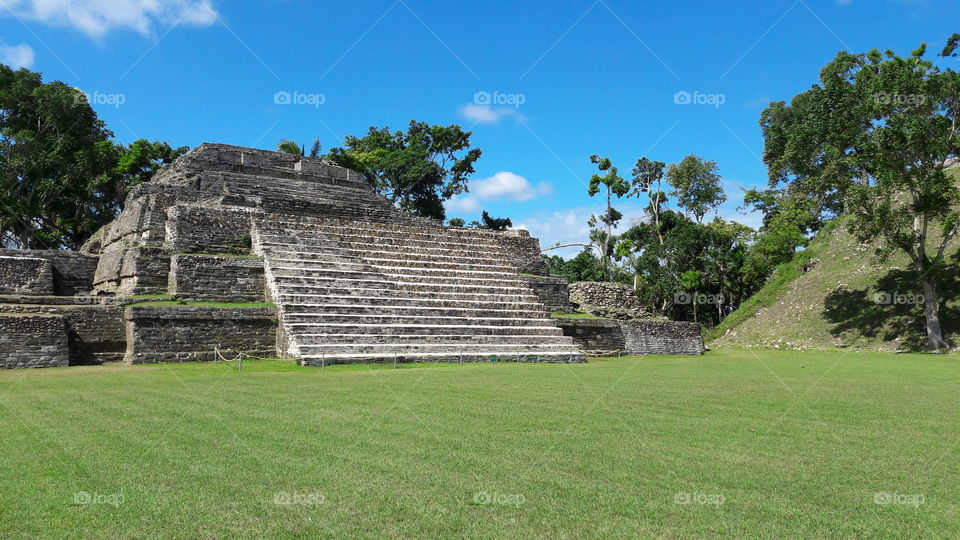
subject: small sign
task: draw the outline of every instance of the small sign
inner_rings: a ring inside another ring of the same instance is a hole
[[[498,360],[498,356],[496,355],[492,355],[489,357],[489,361],[492,362],[497,362]]]

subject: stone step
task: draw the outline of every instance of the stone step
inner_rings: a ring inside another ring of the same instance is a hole
[[[354,334],[303,334],[297,335],[296,340],[301,347],[312,345],[327,344],[349,344],[360,343],[373,344],[443,343],[453,346],[461,344],[486,344],[493,343],[505,345],[572,345],[572,338],[562,335],[506,335],[472,334],[468,335],[458,334],[433,334],[429,335],[415,334],[372,334],[356,333]]]
[[[320,324],[339,323],[362,324],[419,324],[456,325],[500,326],[548,327],[555,326],[555,322],[549,318],[466,317],[390,315],[326,313],[287,313],[283,312],[282,317],[285,324],[303,323]]]
[[[411,301],[466,302],[497,303],[540,303],[539,298],[532,293],[507,295],[466,293],[458,292],[400,290],[396,288],[372,288],[354,289],[338,287],[318,286],[286,286],[279,294],[279,300],[297,302],[302,297],[311,298],[403,298]]]
[[[465,282],[495,282],[516,284],[527,283],[516,273],[490,272],[475,270],[461,270],[442,268],[412,267],[383,267],[368,265],[363,263],[329,262],[312,261],[305,263],[281,263],[271,258],[271,270],[275,276],[297,276],[301,277],[322,276],[333,276],[338,275],[361,278],[374,274],[381,276],[398,276],[406,280],[410,278],[422,278],[427,281],[440,280],[465,280]]]
[[[293,331],[298,338],[320,337],[330,334],[354,334],[391,336],[404,335],[430,337],[428,336],[453,334],[460,335],[508,336],[515,335],[540,336],[563,336],[563,330],[556,326],[528,326],[433,324],[414,323],[400,324],[379,324],[348,322],[302,322],[285,324],[287,328]]]
[[[540,345],[473,343],[461,343],[457,342],[443,343],[397,343],[375,344],[367,343],[299,345],[297,348],[301,357],[309,356],[347,354],[372,355],[402,355],[410,353],[444,353],[456,355],[461,351],[466,354],[496,354],[513,357],[544,353],[571,353],[576,352],[571,340],[568,344],[552,344]]]
[[[410,218],[410,216],[404,216],[390,223],[376,222],[362,225],[362,229],[378,234],[400,236],[417,235],[459,239],[471,243],[485,243],[494,244],[493,238],[497,233],[478,229],[452,228],[439,226],[433,227],[424,227],[424,218]],[[265,222],[263,226],[288,230],[321,230],[325,232],[354,232],[361,229],[356,222],[349,220],[314,218],[310,217],[303,220],[270,220]],[[436,220],[425,220],[437,224]]]
[[[467,264],[467,265],[496,263],[496,265],[515,270],[508,257],[502,254],[494,256],[481,256],[469,251],[461,250],[460,254],[440,254],[422,250],[412,251],[401,249],[379,249],[381,246],[370,246],[370,249],[359,249],[348,247],[339,248],[327,247],[306,247],[300,248],[295,244],[280,245],[276,244],[263,244],[261,249],[270,257],[305,260],[324,260],[329,258],[346,259],[364,259],[377,257],[392,259],[402,258],[401,260]]]
[[[480,246],[474,246],[467,243],[429,243],[413,240],[405,242],[401,239],[380,239],[370,238],[365,241],[345,241],[331,237],[318,237],[304,240],[261,232],[260,237],[260,244],[265,248],[276,248],[317,253],[328,249],[337,252],[343,249],[355,250],[365,252],[374,249],[401,254],[411,251],[450,256],[481,257],[499,261],[507,259],[505,253],[501,250],[495,250]]]
[[[395,361],[401,363],[446,362],[453,363],[473,363],[490,362],[490,355],[496,355],[499,362],[505,362],[516,361],[517,355],[482,352],[461,355],[454,352],[442,352],[438,353],[408,353],[396,356],[390,355],[343,354],[301,357],[301,366],[315,366],[357,363],[389,363]],[[531,363],[582,363],[586,361],[586,356],[578,352],[540,352],[532,355],[520,354],[520,361]]]
[[[342,276],[333,276],[302,277],[298,276],[276,276],[275,281],[279,287],[319,285],[331,288],[381,288],[385,286],[405,291],[420,291],[427,292],[431,291],[529,296],[530,292],[530,287],[489,285],[477,283],[447,283],[421,280],[388,278],[381,279],[365,278],[351,278]]]
[[[546,308],[534,297],[525,301],[504,301],[503,297],[494,297],[498,300],[476,300],[453,298],[437,298],[432,295],[421,297],[378,296],[369,296],[337,294],[319,294],[309,295],[280,293],[277,299],[283,305],[305,304],[310,305],[328,304],[347,305],[387,306],[446,307],[483,307],[493,309],[537,310],[542,311]]]
[[[456,261],[432,261],[410,260],[396,258],[374,257],[363,256],[358,259],[341,255],[329,258],[317,256],[313,258],[306,258],[288,257],[278,254],[270,258],[279,266],[302,267],[313,264],[318,264],[322,266],[336,266],[340,267],[352,265],[381,268],[442,269],[492,272],[516,276],[517,272],[515,267],[508,265],[478,264]]]
[[[467,245],[490,251],[499,251],[501,248],[499,244],[489,239],[469,239],[450,234],[445,230],[434,232],[400,232],[385,230],[377,230],[373,224],[362,223],[363,227],[343,228],[331,228],[323,226],[307,229],[286,229],[267,227],[259,228],[260,234],[270,237],[281,237],[290,239],[300,242],[308,242],[319,237],[333,239],[341,242],[366,244],[373,243],[387,243],[442,247],[446,245]]]
[[[490,318],[535,319],[543,320],[547,314],[542,310],[505,310],[482,307],[469,308],[459,307],[437,307],[382,305],[313,304],[282,304],[282,311],[285,318],[297,315],[362,315],[443,317]]]

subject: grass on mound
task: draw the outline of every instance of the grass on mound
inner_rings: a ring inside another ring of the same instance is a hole
[[[132,304],[128,307],[162,307],[175,306],[225,308],[275,308],[275,304],[263,302],[239,302],[241,303],[199,301],[193,302],[169,301],[149,301]]]
[[[561,311],[551,312],[551,317],[558,318],[575,318],[592,319],[596,319],[603,318],[586,312],[578,311],[571,313]]]
[[[80,367],[0,372],[0,440],[4,441],[0,480],[0,537],[140,538],[443,537],[575,538],[580,537],[955,537],[960,531],[957,414],[960,397],[960,363],[952,356],[774,351],[721,351],[701,357],[655,357],[597,360],[581,365],[501,364],[304,368],[287,361],[249,361],[241,372],[228,363]]]

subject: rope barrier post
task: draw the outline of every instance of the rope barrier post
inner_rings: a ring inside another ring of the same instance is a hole
[[[397,353],[394,353],[393,366],[394,369],[398,368],[397,367]]]
[[[321,361],[321,370],[323,371],[325,368],[325,352],[322,352]]]
[[[460,355],[460,360],[459,362],[462,367],[463,363],[463,351],[461,348]]]
[[[243,354],[242,351],[238,357],[238,372],[240,372],[242,371],[243,359]]]

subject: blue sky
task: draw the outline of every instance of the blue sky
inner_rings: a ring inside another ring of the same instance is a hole
[[[154,139],[192,146],[209,141],[272,149],[282,136],[306,143],[319,136],[325,148],[339,145],[344,134],[361,134],[372,125],[402,128],[412,119],[442,124],[459,123],[474,131],[473,143],[484,150],[469,195],[449,202],[448,217],[476,218],[482,208],[527,228],[546,244],[586,241],[588,215],[599,210],[600,200],[586,196],[586,182],[593,172],[590,154],[608,155],[625,175],[641,155],[671,163],[692,152],[718,162],[730,200],[719,214],[756,226],[758,216],[738,214],[743,188],[766,183],[758,118],[770,100],[786,100],[815,82],[820,68],[840,50],[894,49],[904,54],[926,40],[936,51],[955,30],[956,3],[943,0],[787,0],[656,2],[617,0],[480,2],[407,0],[310,1],[140,0],[0,0],[0,61],[29,67],[84,90],[119,140]],[[640,215],[641,202],[631,198],[617,204],[629,219]],[[688,92],[695,103],[676,104],[676,93]]]

